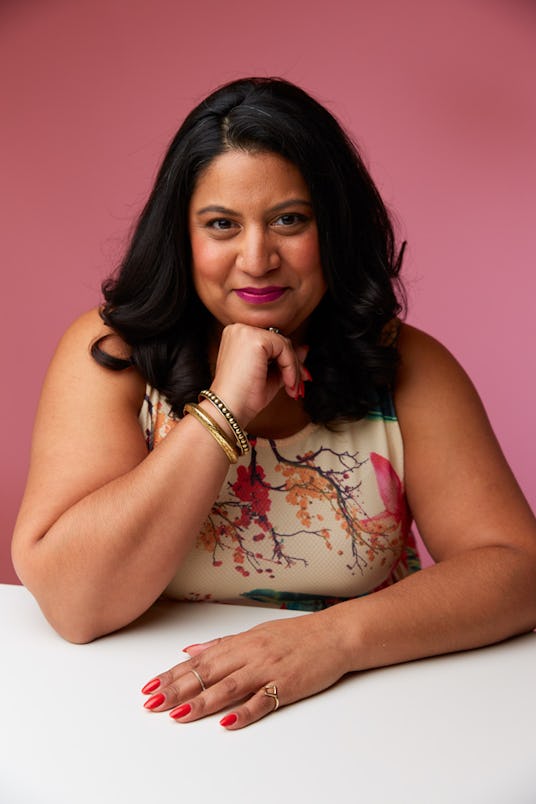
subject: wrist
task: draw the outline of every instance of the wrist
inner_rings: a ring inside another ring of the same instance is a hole
[[[211,414],[199,405],[195,403],[186,403],[183,411],[184,415],[189,414],[198,421],[218,444],[224,452],[230,463],[236,463],[241,454],[242,454],[236,445],[236,441],[233,437],[228,435],[225,430],[221,427]]]
[[[214,415],[219,415],[219,419],[224,421],[226,429],[225,432],[229,432],[236,446],[237,451],[240,455],[244,455],[248,453],[250,448],[246,433],[242,428],[231,410],[226,405],[222,399],[211,389],[200,391],[199,398],[199,403],[203,403],[207,402],[212,406]]]
[[[333,648],[336,653],[342,674],[358,671],[364,668],[362,655],[364,643],[362,631],[356,606],[359,600],[352,600],[338,603],[317,613],[317,616],[322,617],[324,621],[323,626],[330,635]]]
[[[236,421],[242,430],[246,431],[248,424],[254,419],[257,414],[255,411],[251,411],[244,405],[243,400],[245,394],[238,395],[235,390],[235,394],[228,388],[221,388],[216,381],[209,386],[209,390],[215,394],[228,410]],[[225,421],[225,417],[218,409],[218,417],[222,416]],[[230,423],[226,420],[226,427]],[[213,407],[214,413],[217,410]],[[209,401],[209,405],[213,404]]]

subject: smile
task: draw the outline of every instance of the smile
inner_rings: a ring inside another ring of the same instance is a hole
[[[250,287],[240,288],[235,290],[236,295],[241,299],[250,304],[264,304],[276,301],[285,293],[287,288],[276,286],[269,286],[271,287],[257,288]]]

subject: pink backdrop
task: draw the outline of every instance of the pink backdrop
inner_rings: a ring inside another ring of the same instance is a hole
[[[45,368],[60,334],[79,312],[98,303],[100,282],[118,260],[131,220],[143,202],[163,150],[185,112],[214,86],[244,74],[281,75],[302,85],[333,110],[364,147],[370,168],[410,243],[406,271],[410,301],[409,321],[431,332],[455,352],[478,386],[507,456],[533,507],[536,503],[534,461],[536,390],[532,351],[535,340],[534,299],[536,289],[534,220],[536,115],[534,88],[536,15],[533,3],[516,0],[335,0],[315,6],[307,0],[277,0],[257,5],[235,0],[186,4],[175,0],[17,0],[0,6],[1,144],[0,152],[3,304],[0,318],[2,361],[2,437],[0,545],[0,581],[15,581],[9,558],[9,541],[27,470],[31,425]]]

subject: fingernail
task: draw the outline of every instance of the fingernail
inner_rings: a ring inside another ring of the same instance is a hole
[[[155,691],[159,687],[161,683],[159,679],[155,678],[148,682],[140,691],[144,694],[149,694]]]
[[[183,704],[170,711],[169,715],[174,719],[179,719],[187,715],[191,712],[191,704]]]
[[[312,381],[312,376],[309,371],[304,365],[302,368],[303,373],[305,377],[306,381]]]
[[[293,400],[297,400],[304,397],[304,384],[301,380],[296,384],[295,389],[295,393],[293,393]]]
[[[201,643],[194,643],[182,649],[182,652],[187,653],[189,653],[190,649],[194,648],[199,647]]]
[[[220,721],[220,725],[224,727],[227,727],[233,725],[237,722],[238,718],[238,717],[234,712],[223,717]]]
[[[162,693],[158,693],[150,698],[143,704],[146,709],[152,710],[156,708],[161,705],[165,701],[165,697]]]

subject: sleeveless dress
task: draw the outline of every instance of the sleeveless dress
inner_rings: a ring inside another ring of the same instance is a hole
[[[366,418],[331,428],[311,423],[290,437],[279,439],[249,438],[251,451],[230,468],[218,496],[194,546],[165,591],[166,596],[180,600],[254,604],[312,611],[380,589],[421,568],[404,493],[402,437],[390,395],[384,396]],[[155,448],[177,422],[168,402],[157,390],[148,385],[139,417],[149,451]]]

